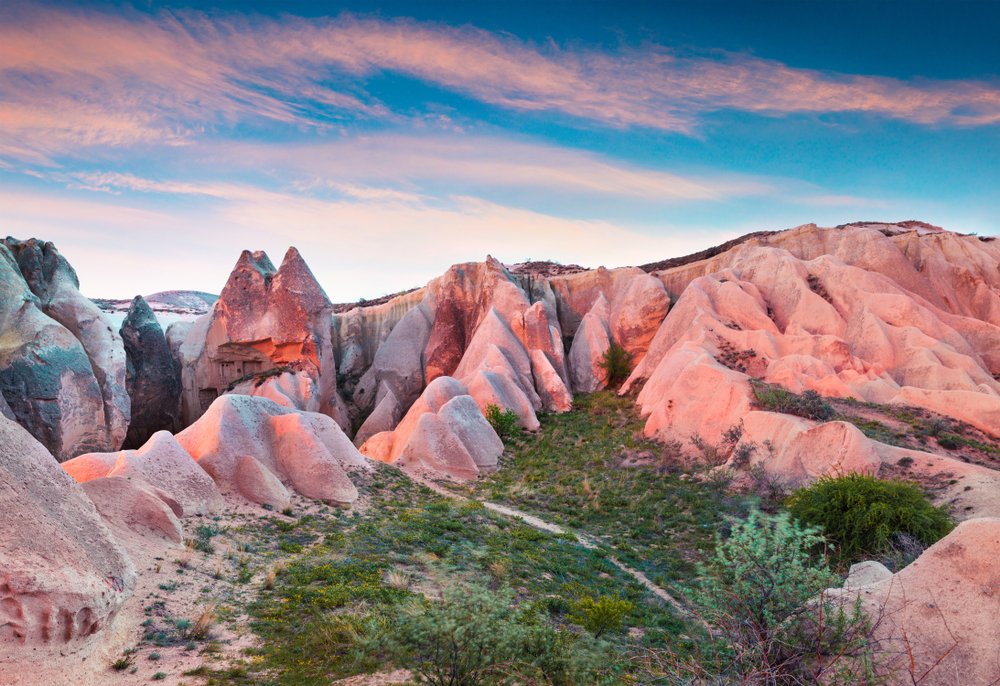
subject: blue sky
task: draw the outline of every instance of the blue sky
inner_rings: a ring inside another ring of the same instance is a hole
[[[278,3],[4,3],[0,8],[0,231],[53,240],[77,268],[86,294],[125,297],[174,287],[219,291],[241,248],[266,249],[276,262],[289,244],[299,247],[333,300],[348,301],[422,284],[455,262],[482,259],[487,252],[507,262],[529,258],[612,266],[643,263],[700,249],[748,231],[869,219],[922,219],[957,231],[996,234],[1000,216],[1000,50],[996,46],[1000,2],[698,2],[614,3],[524,2],[322,3],[288,0]]]

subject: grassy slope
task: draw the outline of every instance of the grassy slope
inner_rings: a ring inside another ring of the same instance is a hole
[[[680,458],[668,448],[642,437],[642,423],[631,400],[605,392],[577,397],[572,412],[539,417],[543,428],[535,434],[522,434],[509,441],[499,471],[462,490],[480,499],[509,504],[580,532],[592,535],[660,584],[687,583],[694,571],[693,565],[713,543],[715,534],[725,523],[725,515],[746,512],[747,500],[727,492],[723,481],[714,481],[681,466]]]
[[[587,550],[570,537],[550,535],[484,509],[480,504],[441,497],[414,483],[393,468],[382,467],[365,491],[366,506],[361,514],[338,512],[300,517],[293,523],[274,518],[259,531],[260,554],[286,554],[287,565],[247,608],[261,645],[242,664],[206,666],[188,675],[209,684],[330,684],[330,679],[387,668],[374,637],[392,629],[386,624],[394,606],[417,593],[436,598],[445,587],[470,584],[512,587],[519,603],[532,603],[543,610],[553,624],[575,632],[566,615],[575,597],[607,595],[629,599],[635,607],[625,621],[632,632],[621,631],[606,638],[610,642],[605,675],[611,683],[633,683],[641,667],[628,656],[644,647],[670,646],[683,651],[686,647],[685,628],[657,599],[611,564],[603,550]],[[634,542],[636,556],[647,549],[677,569],[687,563],[656,542],[671,541],[670,536],[655,536],[652,521]],[[630,476],[619,484],[616,498],[627,498],[626,488],[635,487],[644,512],[660,491],[650,494],[644,480]],[[611,511],[600,516],[601,526],[625,532],[633,515],[623,504],[617,511],[622,520],[615,524]],[[632,430],[630,420],[615,427],[600,440],[596,437],[586,452],[597,451],[603,440],[616,440]],[[559,460],[552,466],[551,481],[558,483],[578,465]],[[597,408],[586,403],[576,414],[579,420]],[[698,538],[707,540],[714,529],[706,523]],[[601,469],[594,457],[578,469]],[[548,434],[554,418],[546,418],[541,437]]]

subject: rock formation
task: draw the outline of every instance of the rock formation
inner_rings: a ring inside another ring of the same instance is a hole
[[[306,497],[338,505],[350,505],[359,495],[352,478],[366,473],[371,468],[336,423],[329,416],[290,409],[265,398],[228,394],[217,398],[200,419],[176,436],[177,441],[212,478],[224,494],[235,493],[255,502],[275,507],[287,505],[288,495],[285,484]]]
[[[348,426],[347,413],[336,391],[337,374],[332,338],[332,304],[297,251],[291,247],[277,270],[264,253],[243,252],[212,310],[196,322],[188,332],[179,350],[182,363],[182,404],[185,423],[192,423],[221,395],[240,382],[259,375],[295,369],[307,375],[314,384],[315,409],[335,418],[343,426]]]
[[[90,450],[116,450],[124,440],[130,405],[125,388],[125,357],[121,341],[97,308],[76,291],[77,280],[71,268],[49,243],[6,239],[0,249],[0,390],[12,415],[60,461]]]
[[[0,417],[0,509],[4,514],[4,525],[0,531],[0,558],[2,562],[0,581],[0,654],[26,646],[36,647],[45,644],[71,644],[87,638],[107,625],[130,594],[135,580],[135,570],[83,491],[59,466],[41,444],[14,422]]]
[[[894,575],[885,570],[853,570],[848,580],[846,596],[851,600],[859,596],[875,624],[875,637],[879,644],[880,659],[887,661],[882,667],[891,674],[894,683],[910,683],[914,678],[932,686],[993,683],[997,676],[997,647],[1000,643],[1000,624],[996,621],[1000,608],[1000,571],[996,565],[1000,550],[1000,519],[984,518],[963,522],[950,534],[929,548],[915,561]]]
[[[127,358],[127,370],[126,385],[132,405],[132,410],[125,447],[139,447],[156,431],[177,429],[180,406],[180,371],[161,328],[152,310],[141,296],[135,296],[120,329]]]
[[[96,479],[122,477],[141,483],[153,492],[166,494],[165,501],[176,503],[180,510],[178,516],[210,514],[221,510],[223,505],[220,493],[212,479],[192,458],[173,435],[166,431],[156,432],[140,449],[123,451],[116,453],[94,453],[82,455],[62,464],[63,469],[79,483],[87,483]]]
[[[374,459],[399,465],[425,474],[462,480],[476,478],[481,472],[494,471],[503,449],[503,444],[463,384],[452,377],[442,376],[432,381],[393,431],[384,431],[373,435],[361,447],[362,453]]]

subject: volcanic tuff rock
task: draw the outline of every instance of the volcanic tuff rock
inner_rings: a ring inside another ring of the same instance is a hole
[[[135,579],[135,570],[83,491],[60,467],[40,443],[14,422],[0,417],[0,512],[4,512],[4,526],[0,528],[0,559],[3,565],[0,580],[0,656],[22,646],[71,643],[90,636],[109,623],[132,590]]]
[[[463,384],[452,377],[442,376],[432,381],[393,431],[386,431],[372,435],[361,447],[362,453],[375,459],[400,465],[424,473],[461,479],[473,479],[482,472],[496,470],[498,457],[503,453],[503,444]]]
[[[141,445],[156,431],[178,429],[180,405],[180,369],[172,354],[163,331],[153,311],[141,296],[135,296],[120,330],[127,358],[127,369],[126,386],[132,402],[132,415],[126,439],[126,447],[136,447]]]
[[[295,248],[289,248],[278,270],[263,252],[243,252],[212,310],[194,323],[180,347],[182,366],[182,403],[185,423],[193,422],[208,408],[212,401],[242,379],[294,364],[313,380],[319,410],[346,426],[348,421],[346,410],[336,390],[337,373],[332,338],[332,304]]]
[[[124,438],[129,406],[124,387],[125,369],[124,348],[98,310],[75,291],[75,275],[49,244],[23,243],[7,239],[16,248],[44,301],[29,288],[16,259],[5,243],[0,247],[0,389],[13,416],[58,459],[64,460],[86,451],[117,449]],[[73,332],[77,332],[89,347],[89,352]],[[101,377],[95,376],[95,368],[102,369]]]
[[[82,455],[62,464],[63,469],[80,484],[104,477],[123,477],[142,482],[159,493],[165,493],[168,499],[180,508],[179,516],[210,514],[221,510],[223,506],[221,495],[213,480],[193,459],[172,434],[166,431],[158,431],[138,450],[129,450],[116,453],[94,453]]]
[[[857,577],[843,593],[850,601],[859,596],[870,616],[879,618],[874,633],[884,660],[889,657],[895,683],[911,683],[910,676],[932,686],[995,683],[998,665],[997,647],[1000,643],[1000,624],[995,620],[1000,611],[1000,519],[982,518],[963,522],[951,533],[926,550],[918,559],[894,575],[872,574],[872,583],[863,586]]]
[[[306,497],[341,505],[351,504],[359,496],[351,477],[364,475],[371,468],[336,423],[326,415],[296,411],[282,406],[268,399],[233,394],[218,397],[200,419],[176,436],[178,442],[215,481],[223,493],[238,493],[251,501],[274,506],[287,501],[287,492],[281,484],[286,483]],[[258,462],[260,467],[247,463],[247,456]],[[254,471],[246,475],[248,466]]]

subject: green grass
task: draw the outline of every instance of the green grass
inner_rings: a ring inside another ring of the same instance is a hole
[[[750,499],[727,492],[725,481],[708,478],[705,473],[681,468],[678,454],[641,436],[643,423],[631,399],[603,392],[577,397],[572,412],[540,416],[541,430],[533,434],[522,434],[509,441],[498,471],[472,485],[467,491],[479,499],[508,504],[574,530],[594,536],[622,558],[660,583],[686,582],[695,571],[694,566],[714,544],[713,536],[725,522],[725,515],[746,513]],[[643,455],[642,466],[628,468],[621,463],[627,455]]]
[[[271,550],[279,550],[293,537],[304,547],[276,577],[271,589],[262,588],[247,610],[261,646],[245,664],[214,670],[207,668],[197,673],[209,684],[329,684],[331,680],[388,667],[376,639],[390,629],[387,625],[398,604],[420,593],[436,598],[446,588],[476,585],[513,589],[517,603],[538,606],[554,627],[570,627],[572,610],[583,596],[619,598],[629,610],[620,629],[601,637],[609,643],[607,670],[622,677],[638,667],[626,658],[634,649],[668,645],[683,651],[689,640],[676,638],[684,633],[682,624],[633,580],[615,567],[601,550],[589,550],[568,537],[548,534],[490,512],[475,502],[464,502],[438,496],[389,467],[381,467],[363,493],[369,501],[363,514],[338,512],[322,517],[303,517],[291,523],[272,519],[261,532]],[[624,630],[629,627],[642,628],[642,638],[633,638]],[[397,581],[411,579],[409,587]]]

